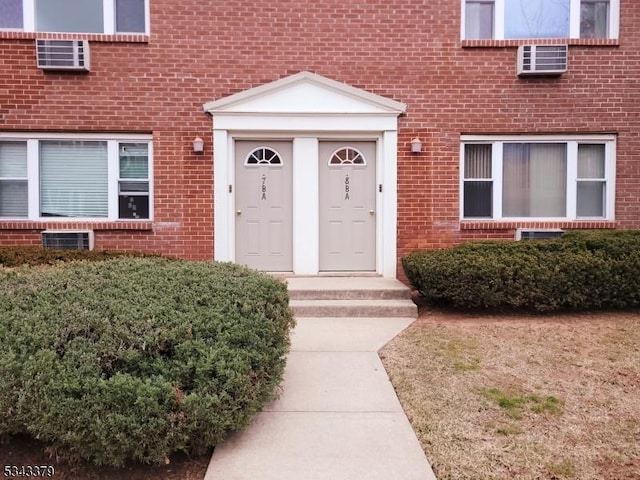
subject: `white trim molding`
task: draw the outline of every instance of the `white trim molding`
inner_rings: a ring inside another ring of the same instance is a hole
[[[460,156],[460,219],[464,221],[483,221],[546,222],[587,221],[615,221],[616,163],[616,136],[612,134],[558,135],[532,135],[496,135],[461,135]],[[556,217],[544,217],[536,216],[516,217],[503,214],[504,156],[504,148],[505,144],[556,144],[565,145],[566,177],[564,215]],[[578,201],[578,184],[582,181],[599,182],[603,184],[602,215],[594,216],[580,216]],[[578,171],[579,145],[602,145],[603,149],[603,177],[580,178]],[[491,184],[489,201],[486,214],[465,215],[465,182],[486,182]],[[481,178],[466,177],[465,164],[465,145],[490,145],[490,176],[486,171]]]
[[[397,144],[398,116],[406,111],[405,104],[308,72],[301,73],[224,98],[206,103],[203,107],[213,118],[214,203],[215,231],[214,259],[220,261],[235,261],[235,200],[234,144],[236,139],[270,140],[275,139],[288,139],[293,141],[293,273],[299,275],[319,274],[319,142],[323,140],[347,139],[351,141],[372,140],[377,143],[376,168],[377,214],[376,237],[376,273],[396,278],[397,183]]]

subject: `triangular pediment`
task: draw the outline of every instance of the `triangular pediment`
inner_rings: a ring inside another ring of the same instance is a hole
[[[332,115],[340,114],[355,115],[398,115],[406,111],[405,104],[372,93],[310,72],[300,72],[300,73],[226,97],[206,103],[203,107],[205,111],[213,115],[262,114],[280,115],[278,114],[295,115],[323,114]]]

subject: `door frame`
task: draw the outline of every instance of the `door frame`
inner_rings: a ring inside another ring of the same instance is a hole
[[[235,261],[235,139],[260,140],[288,139],[293,141],[293,275],[317,275],[319,271],[319,140],[376,141],[376,272],[382,276],[395,278],[397,274],[397,170],[398,116],[406,110],[405,104],[308,72],[300,73],[205,104],[203,109],[213,117],[214,214],[214,259],[218,261]],[[311,205],[305,202],[312,198]]]
[[[235,182],[235,140],[267,141],[272,140],[291,140],[293,144],[293,206],[292,210],[293,246],[293,275],[315,275],[319,273],[320,237],[319,202],[320,174],[319,141],[376,141],[376,147],[376,255],[376,273],[386,277],[396,278],[397,182],[397,132],[349,134],[339,133],[329,134],[302,132],[294,133],[270,133],[268,137],[254,132],[232,132],[225,130],[214,130],[214,218],[215,232],[214,259],[218,261],[235,261],[236,229]]]

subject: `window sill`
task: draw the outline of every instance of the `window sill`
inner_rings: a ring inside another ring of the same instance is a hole
[[[519,39],[497,40],[492,39],[474,40],[462,40],[461,43],[462,48],[489,48],[494,47],[498,48],[509,47],[517,47],[521,45],[545,45],[566,44],[570,46],[615,47],[620,45],[619,39],[561,39]]]
[[[58,40],[77,40],[84,39],[93,42],[118,43],[149,43],[149,35],[143,34],[111,34],[89,33],[60,33],[38,32],[10,31],[0,31],[0,40],[6,39],[13,40],[33,40],[37,39]]]
[[[572,221],[568,220],[552,221],[509,221],[499,220],[495,221],[489,220],[461,220],[460,225],[460,230],[514,230],[519,228],[536,229],[616,229],[617,223],[611,220],[578,220]]]
[[[75,220],[56,221],[10,220],[0,220],[0,230],[58,230],[62,229],[67,230],[153,230],[153,223],[151,220],[137,221],[95,221],[94,220],[84,221],[79,219]]]

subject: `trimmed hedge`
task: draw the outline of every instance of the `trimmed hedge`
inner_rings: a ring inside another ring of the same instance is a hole
[[[7,267],[19,267],[25,265],[33,266],[36,265],[52,265],[56,263],[79,260],[94,261],[102,261],[112,258],[125,256],[146,257],[157,257],[158,255],[147,254],[135,252],[106,251],[98,250],[73,250],[45,249],[35,246],[22,246],[20,247],[0,247],[0,266]]]
[[[540,241],[494,241],[472,242],[448,249],[413,252],[402,259],[405,274],[414,287],[431,303],[462,309],[524,309],[544,312],[566,310],[633,309],[640,307],[640,231],[622,230],[618,231],[571,231],[557,239]]]
[[[49,443],[57,455],[70,460],[87,459],[99,465],[120,466],[130,460],[163,464],[173,452],[182,451],[195,455],[206,452],[229,432],[243,428],[265,404],[275,398],[283,373],[293,319],[284,282],[237,265],[148,258],[120,258],[98,262],[72,262],[35,270],[24,269],[6,272],[0,278],[0,420],[0,435],[27,434]]]

